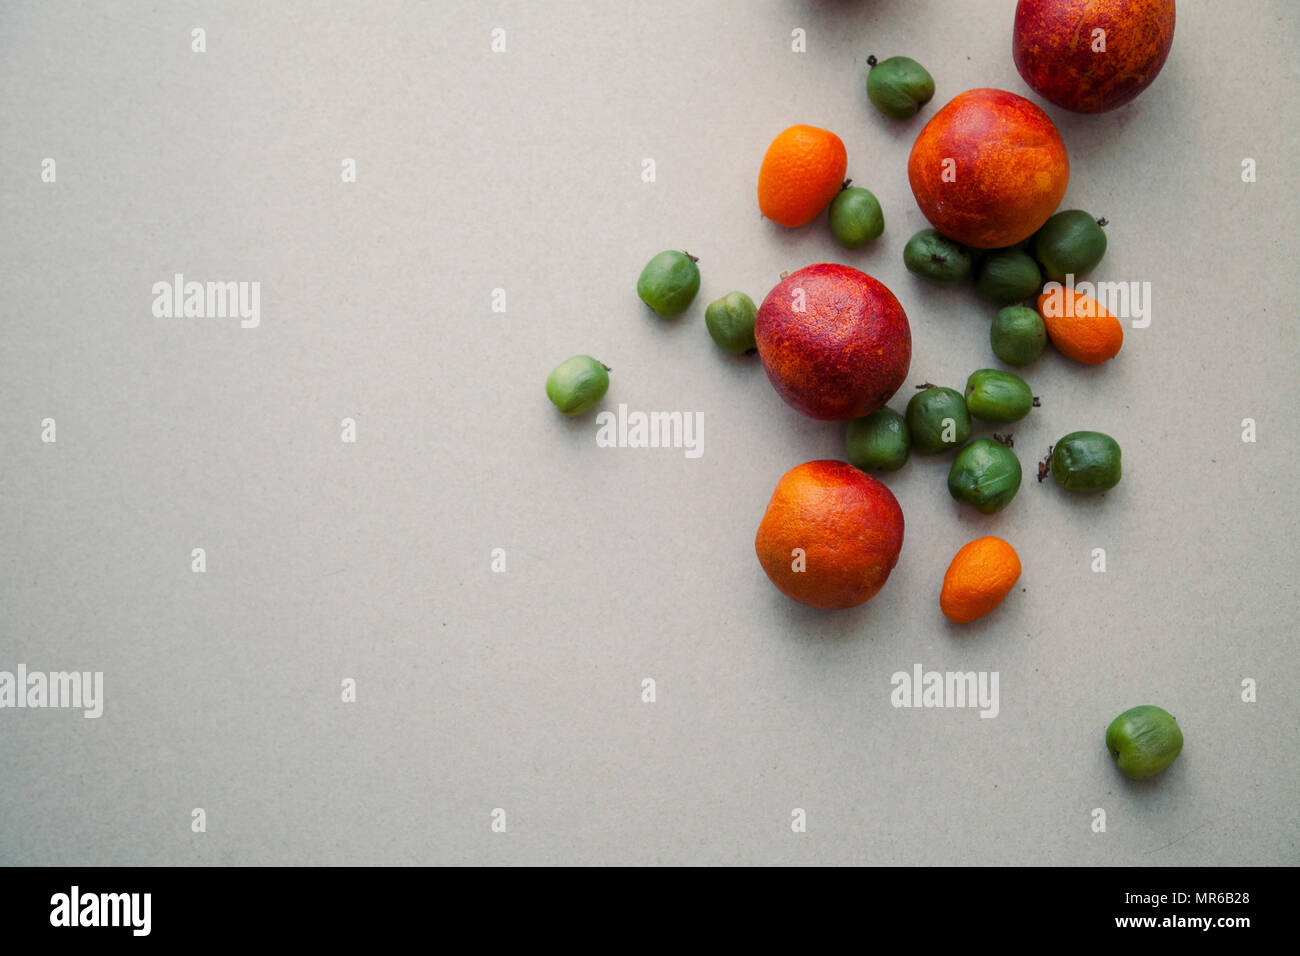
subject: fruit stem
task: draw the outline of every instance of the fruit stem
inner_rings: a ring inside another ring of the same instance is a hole
[[[918,390],[922,390],[937,387],[932,383],[927,382],[914,386]]]
[[[874,67],[878,61],[874,54],[867,57],[867,63],[869,67]]]
[[[1097,220],[1098,226],[1104,228],[1109,224],[1107,219],[1103,216]]]
[[[604,369],[607,373],[612,371],[612,368],[606,365],[605,366],[603,362],[601,363],[600,363]]]
[[[699,258],[691,254],[687,251],[683,249],[683,253],[693,262],[698,262]]]
[[[1041,484],[1050,472],[1050,463],[1054,446],[1049,446],[1048,452],[1045,458],[1038,463],[1037,481]]]
[[[848,188],[852,182],[852,178],[846,178],[843,182],[840,188],[840,192]]]
[[[1033,396],[1032,401],[1032,407],[1036,408],[1041,407],[1040,400],[1039,396]]]

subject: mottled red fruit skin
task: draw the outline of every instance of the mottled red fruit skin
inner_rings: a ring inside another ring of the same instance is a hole
[[[909,156],[908,178],[919,208],[936,230],[955,241],[977,248],[1001,248],[1016,244],[1034,234],[1056,210],[1065,193],[1069,176],[1069,162],[1065,145],[1055,125],[1043,110],[1024,97],[998,89],[973,89],[960,94],[939,110],[919,133]]]
[[[905,381],[911,362],[911,334],[906,314],[895,296],[881,282],[850,266],[824,263],[811,265],[789,275],[770,291],[758,311],[755,332],[758,351],[771,384],[787,403],[807,416],[821,420],[849,420],[867,415],[883,406]],[[805,310],[795,311],[801,300]],[[802,301],[795,291],[802,290]]]
[[[1170,52],[1175,26],[1175,0],[1020,0],[1016,10],[1013,40],[1013,60],[1023,79],[1034,91],[1056,105],[1082,114],[1110,111],[1131,101],[1155,80]],[[1106,52],[1093,51],[1093,30],[1105,29]]]

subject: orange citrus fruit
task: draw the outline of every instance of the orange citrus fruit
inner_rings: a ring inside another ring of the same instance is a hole
[[[1021,574],[1021,566],[1017,553],[1011,545],[998,537],[986,536],[968,543],[957,552],[945,574],[940,599],[941,610],[948,619],[956,623],[967,623],[986,615],[996,608],[1011,590]]]
[[[758,195],[760,210],[764,216],[785,227],[800,227],[812,221],[834,198],[843,186],[847,163],[846,149],[839,137],[828,130],[806,125],[796,125],[785,130],[774,139],[768,149],[759,172]]]
[[[1050,341],[1061,353],[1074,360],[1088,364],[1099,364],[1112,358],[1120,351],[1123,341],[1123,327],[1119,320],[1095,299],[1077,290],[1070,290],[1062,286],[1040,295],[1037,302]]]
[[[1069,174],[1069,160],[1063,139],[1049,116],[1033,102],[1013,93],[996,89],[973,89],[960,94],[937,112],[917,136],[908,160],[908,180],[923,216],[944,236],[965,246],[994,249],[1012,246],[1034,234],[1056,210],[1066,191]]]
[[[894,496],[884,484],[843,461],[818,460],[794,467],[780,479],[756,534],[755,547],[761,566],[776,587],[793,600],[821,609],[842,609],[860,605],[875,595],[885,583],[897,561],[901,549],[904,526],[902,510]]]

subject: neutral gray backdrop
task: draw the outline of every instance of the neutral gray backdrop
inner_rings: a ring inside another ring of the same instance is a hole
[[[917,457],[888,481],[907,515],[903,556],[883,592],[855,611],[819,613],[781,597],[758,568],[752,537],[777,478],[800,461],[842,455],[842,426],[802,419],[771,390],[756,359],[726,358],[705,334],[703,304],[737,287],[760,301],[783,271],[826,260],[851,263],[887,283],[907,308],[915,343],[910,385],[927,380],[960,387],[971,370],[995,364],[986,337],[993,309],[968,290],[934,289],[903,270],[901,247],[924,223],[906,184],[906,154],[925,120],[958,91],[988,85],[1032,96],[1010,59],[1014,1],[676,3],[5,3],[0,9],[0,268],[4,325],[0,669],[103,670],[105,713],[0,710],[0,861],[13,864],[462,863],[1297,864],[1297,554],[1296,11],[1284,2],[1181,3],[1174,48],[1160,79],[1131,106],[1096,117],[1051,108],[1073,161],[1066,205],[1109,217],[1110,250],[1096,278],[1152,282],[1154,318],[1103,368],[1082,368],[1051,352],[1026,374],[1044,406],[1013,429],[1027,480],[1005,513],[984,518],[947,497],[946,461]],[[840,250],[824,221],[789,232],[759,218],[754,181],[767,142],[793,122],[829,127],[846,142],[850,175],[882,200],[886,235],[862,252]],[[613,366],[606,406],[705,413],[705,454],[596,447],[594,419],[562,420],[542,394],[550,367],[577,351]],[[986,532],[1011,540],[1025,565],[1021,583],[997,613],[969,627],[949,626],[937,608],[941,576],[957,547]],[[1160,703],[1180,719],[1187,748],[1162,778],[1137,786],[1118,775],[1101,742],[1108,721],[1135,703]],[[1072,498],[1031,476],[1051,441],[1078,427],[1111,432],[1125,449],[1124,483],[1101,499]],[[178,271],[193,279],[261,281],[261,328],[221,319],[154,319],[150,287]],[[1002,713],[891,708],[889,676],[919,662],[927,669],[999,671]],[[913,55],[936,76],[936,100],[909,123],[879,117],[864,96],[865,57]],[[635,298],[635,276],[651,254],[675,246],[699,255],[704,286],[684,318],[660,321]],[[207,549],[207,574],[190,572],[192,548]],[[342,418],[358,421],[358,443],[340,442]],[[357,159],[358,183],[341,183],[342,158]],[[57,419],[57,444],[39,441],[43,418]],[[1258,680],[1258,703],[1240,701],[1242,679]],[[57,183],[40,181],[42,158],[57,159]],[[340,702],[342,679],[358,681],[357,703]],[[207,53],[190,52],[192,28],[206,29]],[[492,28],[506,29],[507,53],[490,51]],[[1089,570],[1095,547],[1107,549],[1107,573]],[[190,832],[193,808],[207,811],[207,833]],[[791,52],[792,29],[807,30],[807,53]],[[492,809],[506,809],[508,832],[491,832]],[[492,548],[506,549],[507,572],[491,572]],[[792,809],[807,811],[807,833],[791,832]],[[1245,417],[1258,421],[1258,442],[1240,440]],[[490,311],[495,287],[507,290],[507,313]],[[1107,833],[1091,832],[1093,808],[1107,811]],[[657,681],[658,702],[641,703],[645,677]],[[1258,182],[1241,181],[1243,158],[1257,161]]]

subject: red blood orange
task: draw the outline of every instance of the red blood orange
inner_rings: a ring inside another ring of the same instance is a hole
[[[758,351],[770,381],[784,400],[805,415],[822,420],[846,420],[862,417],[883,406],[904,382],[910,366],[911,338],[907,317],[896,297],[879,281],[852,267],[822,262],[793,272],[771,290],[759,309],[755,330]]]
[[[1034,234],[1055,211],[1065,193],[1070,167],[1064,142],[1050,118],[1039,107],[1023,97],[1002,90],[977,88],[958,95],[930,119],[915,141],[908,163],[909,180],[920,210],[939,233],[966,245],[981,248],[1001,248],[1016,244]]]

